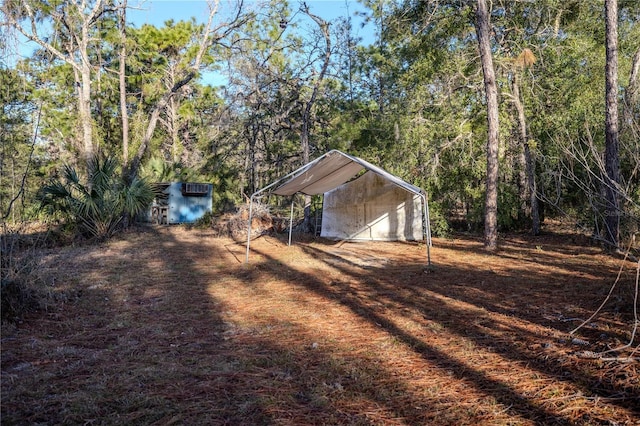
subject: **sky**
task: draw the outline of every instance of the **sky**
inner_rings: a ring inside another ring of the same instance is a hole
[[[156,25],[161,25],[168,19],[181,20],[188,19],[193,16],[203,21],[208,15],[207,0],[139,0],[140,6],[136,10],[130,9],[128,12],[128,19],[140,24],[144,23],[148,23]],[[364,10],[363,6],[356,0],[306,0],[305,2],[309,7],[310,11],[327,20],[332,20],[349,14],[353,16],[354,12]],[[302,1],[290,0],[289,4],[291,9],[295,10]],[[249,5],[254,2],[245,0],[245,3]],[[135,4],[135,1],[130,1],[129,5]],[[225,1],[220,2],[222,8]]]
[[[127,13],[127,20],[138,26],[146,23],[158,26],[162,26],[165,21],[172,19],[176,21],[189,19],[195,16],[197,21],[204,22],[208,15],[207,0],[139,0],[140,6],[130,8]],[[335,21],[337,18],[351,16],[353,20],[355,35],[362,38],[367,44],[373,41],[373,33],[370,28],[354,25],[362,20],[354,15],[358,11],[362,12],[366,9],[356,0],[305,0],[311,12],[330,22]],[[303,1],[289,0],[289,6],[295,12]],[[220,10],[224,10],[225,4],[228,8],[228,2],[220,0]],[[250,5],[255,2],[245,0],[245,4]],[[130,1],[128,5],[133,5],[136,1]]]
[[[150,24],[160,27],[167,21],[172,19],[176,21],[185,20],[195,17],[198,22],[205,23],[209,12],[207,0],[139,0],[139,5],[135,6],[136,2],[130,0],[128,5],[132,6],[127,12],[127,20],[138,27],[144,24]],[[371,44],[374,40],[373,30],[369,27],[359,25],[363,20],[355,15],[357,11],[364,12],[364,7],[356,0],[305,0],[310,12],[319,16],[327,21],[332,22],[341,17],[352,16],[354,36],[361,39],[363,44]],[[223,75],[216,74],[203,75],[204,84],[223,85],[227,82]],[[302,2],[298,0],[289,0],[289,6],[294,14]],[[220,11],[223,12],[225,7],[229,7],[229,1],[220,0]],[[257,2],[250,0],[244,0],[249,7]],[[305,23],[301,25],[311,25],[311,21]],[[302,15],[298,14],[297,18],[301,20]]]
[[[198,22],[204,23],[208,16],[208,5],[206,0],[129,0],[128,4],[130,8],[127,12],[127,20],[139,28],[144,24],[151,24],[159,27],[172,18],[174,21],[187,20],[194,16]],[[373,30],[369,27],[361,27],[362,19],[356,16],[356,12],[366,10],[357,0],[305,0],[311,12],[328,21],[332,22],[341,17],[352,16],[354,36],[361,39],[363,44],[371,44],[374,40]],[[29,56],[37,46],[33,43],[28,43],[21,36],[16,51],[17,55],[24,58]],[[294,13],[302,2],[298,0],[289,0],[290,7]],[[229,8],[229,0],[220,0],[220,11],[223,12],[225,7]],[[256,4],[255,0],[245,0],[245,4],[249,5]],[[210,82],[210,84],[223,84],[223,81]],[[297,19],[301,19],[303,15],[297,14]],[[311,25],[310,20],[306,23],[301,25]]]

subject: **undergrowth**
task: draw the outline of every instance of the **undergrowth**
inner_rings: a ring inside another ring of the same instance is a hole
[[[25,313],[37,309],[39,305],[38,300],[38,293],[36,289],[36,281],[33,273],[35,265],[32,258],[23,256],[17,259],[12,255],[3,250],[2,257],[1,295],[1,317],[2,323],[8,322],[13,323],[22,318]]]
[[[2,232],[0,236],[0,247],[2,254],[0,258],[1,312],[1,321],[3,326],[19,322],[27,313],[35,311],[43,307],[46,303],[47,296],[39,273],[38,254],[42,248],[65,244],[65,237],[59,232],[52,232],[45,225],[25,224],[17,224],[11,225],[4,222],[1,226]]]

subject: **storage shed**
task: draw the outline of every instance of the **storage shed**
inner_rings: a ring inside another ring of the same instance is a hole
[[[382,240],[425,240],[427,251],[427,260],[430,265],[430,254],[431,238],[428,203],[426,193],[421,189],[360,158],[349,155],[337,150],[332,150],[253,194],[250,199],[246,259],[248,263],[250,250],[252,210],[254,200],[265,194],[272,194],[290,196],[300,193],[308,195],[323,195],[323,212],[321,236],[328,238]],[[293,213],[293,200],[292,202],[289,238],[290,245]]]
[[[151,208],[150,215],[152,221],[159,224],[170,224],[193,223],[212,210],[212,185],[208,183],[198,183],[172,182],[170,183],[158,183],[154,184],[156,191],[156,198]]]

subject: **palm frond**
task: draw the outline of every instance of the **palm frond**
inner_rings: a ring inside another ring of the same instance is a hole
[[[113,157],[102,157],[96,156],[88,162],[86,174],[84,180],[73,166],[65,165],[59,180],[53,181],[42,189],[39,196],[43,209],[50,214],[61,214],[71,223],[75,223],[83,233],[99,238],[107,238],[114,234],[123,225],[125,217],[134,217],[145,211],[152,202],[154,195],[151,187],[145,180],[136,178],[128,185],[118,173],[118,161]]]
[[[121,199],[124,212],[132,216],[132,217],[140,214],[147,210],[154,199],[155,195],[151,186],[145,179],[135,178],[130,184],[129,186],[123,188],[121,192]]]

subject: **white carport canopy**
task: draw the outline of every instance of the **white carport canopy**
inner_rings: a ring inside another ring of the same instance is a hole
[[[428,204],[426,194],[423,190],[411,184],[360,158],[346,154],[337,150],[331,150],[315,160],[305,165],[251,195],[250,202],[247,243],[246,252],[246,259],[248,263],[250,246],[253,203],[254,199],[261,194],[267,192],[278,195],[291,196],[300,193],[308,195],[316,195],[323,194],[340,186],[358,176],[364,169],[377,174],[403,189],[420,197],[423,205],[423,220],[425,227],[424,233],[428,264],[431,265],[430,256],[431,237]],[[291,236],[293,209],[292,201],[289,237],[289,245],[291,242]]]

